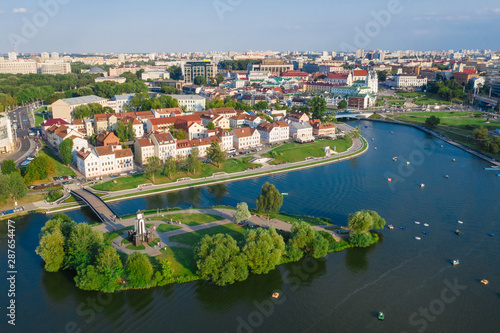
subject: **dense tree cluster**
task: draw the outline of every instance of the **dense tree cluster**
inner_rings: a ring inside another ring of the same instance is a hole
[[[68,165],[72,162],[73,158],[73,153],[72,155],[73,149],[73,140],[70,138],[66,138],[68,139],[63,140],[59,146],[59,151],[61,155],[62,159],[62,162],[67,165]]]
[[[170,281],[172,277],[169,261],[157,261],[137,252],[129,256],[124,264],[114,247],[104,242],[103,234],[86,223],[77,224],[64,214],[57,214],[45,224],[41,231],[40,238],[40,243],[35,252],[45,261],[45,271],[56,272],[63,269],[70,269],[76,271],[75,282],[80,289],[97,291],[112,292],[122,287],[125,280],[127,287],[147,287],[159,285],[164,285]]]
[[[432,81],[428,82],[427,87],[427,91],[436,94],[441,98],[447,101],[451,101],[454,99],[461,99],[465,98],[464,87],[460,84],[454,79],[446,80],[444,77],[442,81],[436,76],[436,81]]]
[[[225,99],[215,98],[206,102],[206,108],[209,109],[217,108],[232,107],[236,110],[249,111],[251,111],[252,108],[250,106],[243,102],[237,102],[233,100],[229,95]]]
[[[247,70],[248,68],[248,64],[257,64],[261,62],[260,60],[250,59],[241,59],[239,60],[231,60],[222,61],[218,64],[222,69],[229,70]]]
[[[55,170],[55,164],[54,160],[49,157],[45,155],[41,155],[34,158],[27,168],[24,177],[26,184],[30,184],[38,180],[42,180],[47,178],[49,174],[52,174]]]
[[[12,172],[8,174],[0,173],[0,202],[5,202],[9,198],[18,198],[16,199],[22,198],[26,196],[26,186],[22,177],[19,172]]]
[[[117,126],[115,133],[116,135],[120,140],[120,142],[125,142],[129,141],[134,140],[135,136],[135,133],[132,122],[127,122],[129,123],[125,124],[121,121],[118,121]]]
[[[179,107],[178,100],[171,97],[167,95],[162,95],[159,97],[151,97],[146,93],[140,93],[135,95],[135,97],[129,102],[129,107],[134,109],[138,111],[147,111],[153,109],[172,108]]]
[[[430,116],[430,117],[426,119],[425,124],[431,127],[435,127],[440,124],[440,118],[435,116]]]
[[[283,196],[275,187],[275,186],[267,182],[262,186],[261,193],[257,200],[257,211],[261,213],[278,213],[283,203]]]
[[[207,158],[209,159],[214,163],[220,168],[223,163],[225,162],[227,157],[225,152],[223,152],[218,142],[213,142],[209,148],[208,147]]]

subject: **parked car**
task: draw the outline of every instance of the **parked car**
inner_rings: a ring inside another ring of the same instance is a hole
[[[129,172],[131,173],[129,174],[135,174],[139,171],[133,170]]]

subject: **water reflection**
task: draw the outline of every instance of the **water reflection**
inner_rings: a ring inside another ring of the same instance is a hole
[[[40,269],[42,272],[42,286],[46,294],[53,302],[57,303],[65,300],[67,297],[72,296],[75,290],[74,281],[73,279],[75,275],[71,272],[67,271],[52,273],[48,272],[43,269],[43,263],[40,263]]]
[[[196,288],[196,296],[207,311],[222,312],[240,302],[257,301],[267,300],[274,291],[283,289],[284,282],[281,273],[279,269],[275,269],[267,274],[257,275],[251,274],[247,280],[223,287],[220,287],[208,282],[202,281],[198,282]]]
[[[284,273],[287,279],[287,283],[292,285],[297,283],[299,280],[301,286],[308,286],[312,285],[313,281],[318,278],[326,274],[327,271],[326,266],[327,262],[326,258],[320,258],[316,259],[311,257],[307,257],[297,262],[287,264],[283,266],[285,271]]]
[[[228,193],[228,189],[227,184],[223,183],[222,184],[218,184],[211,186],[207,187],[207,191],[211,194],[212,194],[214,198],[217,202],[219,204],[223,201],[225,197]]]

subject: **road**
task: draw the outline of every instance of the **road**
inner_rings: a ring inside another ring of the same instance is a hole
[[[11,159],[15,161],[18,167],[25,159],[28,155],[32,154],[36,147],[36,144],[33,139],[29,137],[29,129],[34,126],[33,119],[30,115],[30,111],[36,106],[32,105],[23,106],[13,111],[8,114],[14,127],[16,123],[18,127],[16,131],[16,135],[20,142],[20,149],[13,152],[9,154],[3,154],[0,158],[0,162],[7,159]]]

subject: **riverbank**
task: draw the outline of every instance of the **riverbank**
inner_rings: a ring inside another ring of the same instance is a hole
[[[213,175],[211,180],[203,180],[197,179],[180,181],[184,184],[173,183],[149,186],[153,190],[145,190],[135,189],[112,192],[108,192],[100,198],[105,202],[113,202],[120,201],[124,199],[131,199],[148,196],[191,188],[201,187],[242,180],[271,175],[306,169],[350,159],[357,157],[363,154],[368,150],[369,146],[368,142],[363,137],[354,139],[352,145],[346,152],[328,157],[315,158],[310,160],[293,163],[289,163],[273,166],[269,166],[254,170],[249,170],[233,174]],[[79,204],[68,203],[59,205],[59,207],[47,207],[47,214],[63,212],[79,208]],[[88,188],[91,191],[95,193],[105,193],[102,191],[98,191]]]
[[[376,122],[388,123],[391,124],[402,125],[415,128],[421,131],[431,135],[447,143],[467,152],[486,161],[495,165],[500,166],[500,161],[496,159],[486,155],[469,147],[464,144],[460,143],[442,135],[439,133],[431,130],[425,126],[393,120],[367,118],[363,120],[366,120]]]

